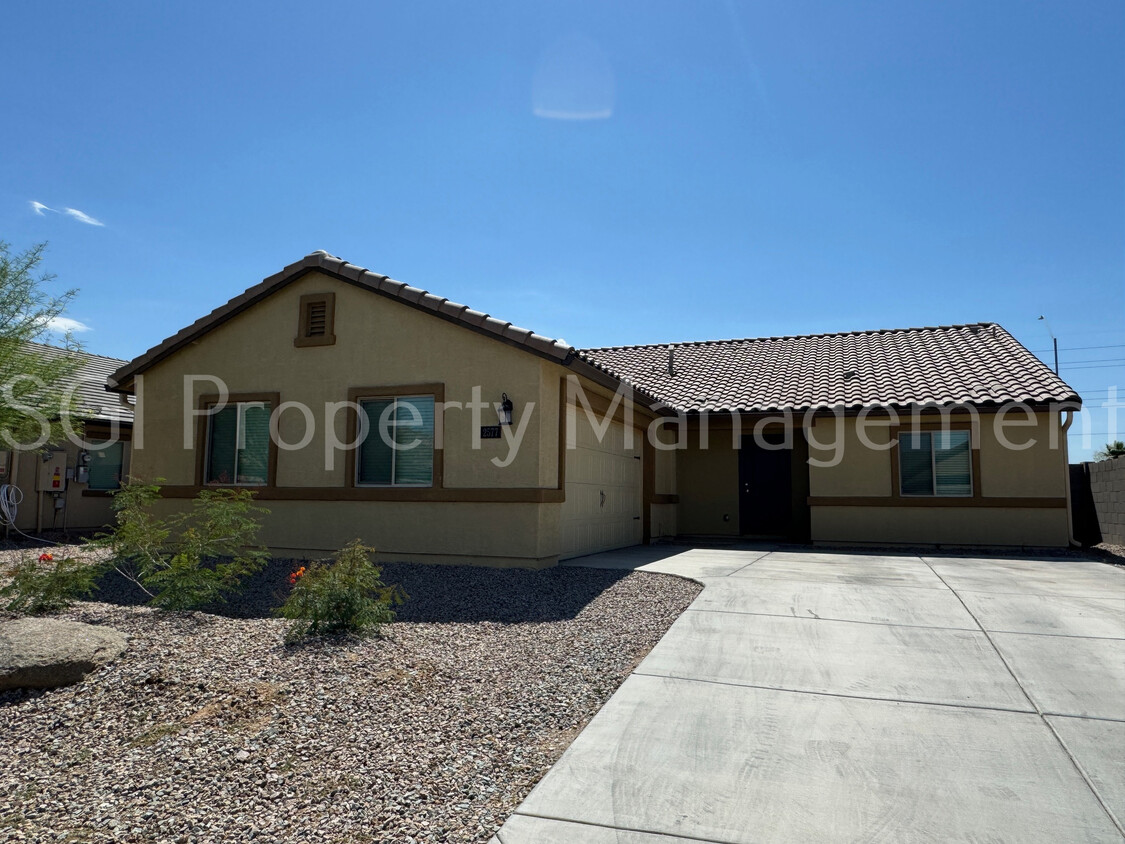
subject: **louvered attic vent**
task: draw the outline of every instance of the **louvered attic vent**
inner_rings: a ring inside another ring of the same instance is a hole
[[[301,347],[310,346],[331,345],[335,344],[334,325],[334,293],[304,295],[300,299],[300,310],[298,334],[294,341],[295,346]]]
[[[321,301],[309,303],[308,310],[308,321],[306,335],[308,337],[317,337],[324,336],[327,332],[327,304]]]

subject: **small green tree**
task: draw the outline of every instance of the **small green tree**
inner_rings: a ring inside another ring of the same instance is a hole
[[[374,550],[357,539],[340,551],[332,563],[314,562],[306,569],[303,565],[290,576],[292,591],[284,604],[276,613],[282,617],[294,620],[287,635],[287,641],[293,641],[307,635],[321,635],[346,632],[361,633],[376,631],[382,624],[393,622],[395,615],[390,606],[399,604],[407,597],[398,586],[386,586],[381,579],[381,570],[371,560]]]
[[[253,491],[246,489],[202,490],[188,511],[167,517],[158,516],[153,509],[160,497],[158,485],[130,480],[116,493],[113,506],[117,516],[117,525],[112,531],[98,536],[93,544],[110,549],[112,557],[107,565],[147,593],[153,606],[174,610],[186,610],[225,600],[249,576],[263,567],[268,559],[267,549],[256,547],[259,526],[258,517],[269,512],[253,504]]]
[[[1104,449],[1094,454],[1095,458],[1100,461],[1125,456],[1125,442],[1118,440],[1113,442],[1107,443]]]
[[[65,433],[61,419],[77,412],[77,403],[70,389],[82,360],[75,354],[80,348],[70,332],[63,332],[61,345],[45,349],[29,345],[42,339],[54,326],[76,293],[73,289],[54,294],[48,290],[54,279],[53,275],[37,272],[46,248],[45,243],[35,245],[22,253],[12,254],[8,243],[0,241],[0,439],[6,446],[35,448],[61,440]],[[79,424],[72,420],[72,428],[80,432]]]

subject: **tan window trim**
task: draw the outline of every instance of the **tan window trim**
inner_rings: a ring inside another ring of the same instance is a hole
[[[336,341],[334,330],[334,307],[335,293],[326,293],[301,295],[299,305],[299,323],[297,336],[294,340],[295,347],[306,347],[334,345]],[[319,319],[315,318],[314,314],[319,315]]]
[[[359,452],[358,445],[349,456],[345,464],[345,488],[368,490],[390,493],[387,498],[392,500],[397,497],[412,498],[411,493],[443,490],[444,451],[443,426],[444,383],[407,385],[390,385],[370,387],[353,387],[348,390],[348,402],[352,405],[357,405],[361,399],[393,398],[408,396],[432,396],[434,400],[434,429],[433,478],[430,486],[414,486],[410,485],[394,486],[359,485],[357,481],[356,463]],[[353,407],[348,411],[345,442],[352,443],[356,441],[358,430],[358,416]]]
[[[432,487],[337,487],[243,487],[258,490],[257,499],[264,501],[382,501],[444,503],[492,503],[501,504],[524,503],[561,503],[564,497],[563,491],[552,488],[517,488],[509,487],[436,489]],[[174,499],[195,498],[201,489],[213,489],[196,485],[161,486],[160,493],[162,498]]]
[[[808,496],[807,505],[814,507],[872,507],[895,508],[899,507],[976,509],[981,508],[1020,509],[1026,508],[1045,509],[1065,508],[1068,506],[1066,497],[984,497],[980,498],[937,496],[928,497],[918,496],[894,497]]]
[[[199,415],[196,421],[196,466],[195,487],[202,489],[219,489],[223,488],[256,490],[276,487],[276,479],[278,451],[275,437],[271,435],[268,456],[267,483],[263,485],[210,484],[204,482],[208,447],[207,436],[211,415]],[[226,396],[226,405],[251,402],[263,402],[270,404],[271,414],[280,406],[280,394],[276,392],[232,393]],[[217,394],[205,394],[198,397],[197,410],[206,410],[219,404],[221,397]]]

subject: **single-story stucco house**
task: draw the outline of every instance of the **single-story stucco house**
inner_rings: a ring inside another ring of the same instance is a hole
[[[89,531],[106,527],[114,522],[111,495],[129,473],[130,447],[133,409],[126,396],[106,393],[106,378],[128,362],[122,360],[79,351],[68,352],[52,346],[30,342],[25,344],[29,353],[44,357],[74,356],[79,360],[79,366],[67,388],[73,391],[78,411],[74,418],[75,437],[34,449],[11,449],[5,444],[0,447],[0,496],[8,501],[2,519],[5,537],[10,536],[12,528],[27,534],[48,530]]]
[[[278,552],[306,555],[332,551],[358,536],[394,559],[529,566],[674,536],[768,537],[827,543],[1065,546],[1070,539],[1065,431],[1080,400],[1076,393],[999,325],[987,324],[591,349],[574,348],[317,251],[259,283],[110,375],[106,388],[134,396],[145,440],[133,453],[133,475],[162,479],[166,507],[209,486],[252,486],[268,509],[262,539]]]

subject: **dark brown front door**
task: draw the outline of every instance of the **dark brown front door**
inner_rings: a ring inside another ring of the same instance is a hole
[[[785,436],[782,432],[762,434],[758,444],[753,436],[742,436],[739,458],[740,498],[740,531],[741,535],[788,537],[793,533],[792,492],[792,448],[784,448]]]

